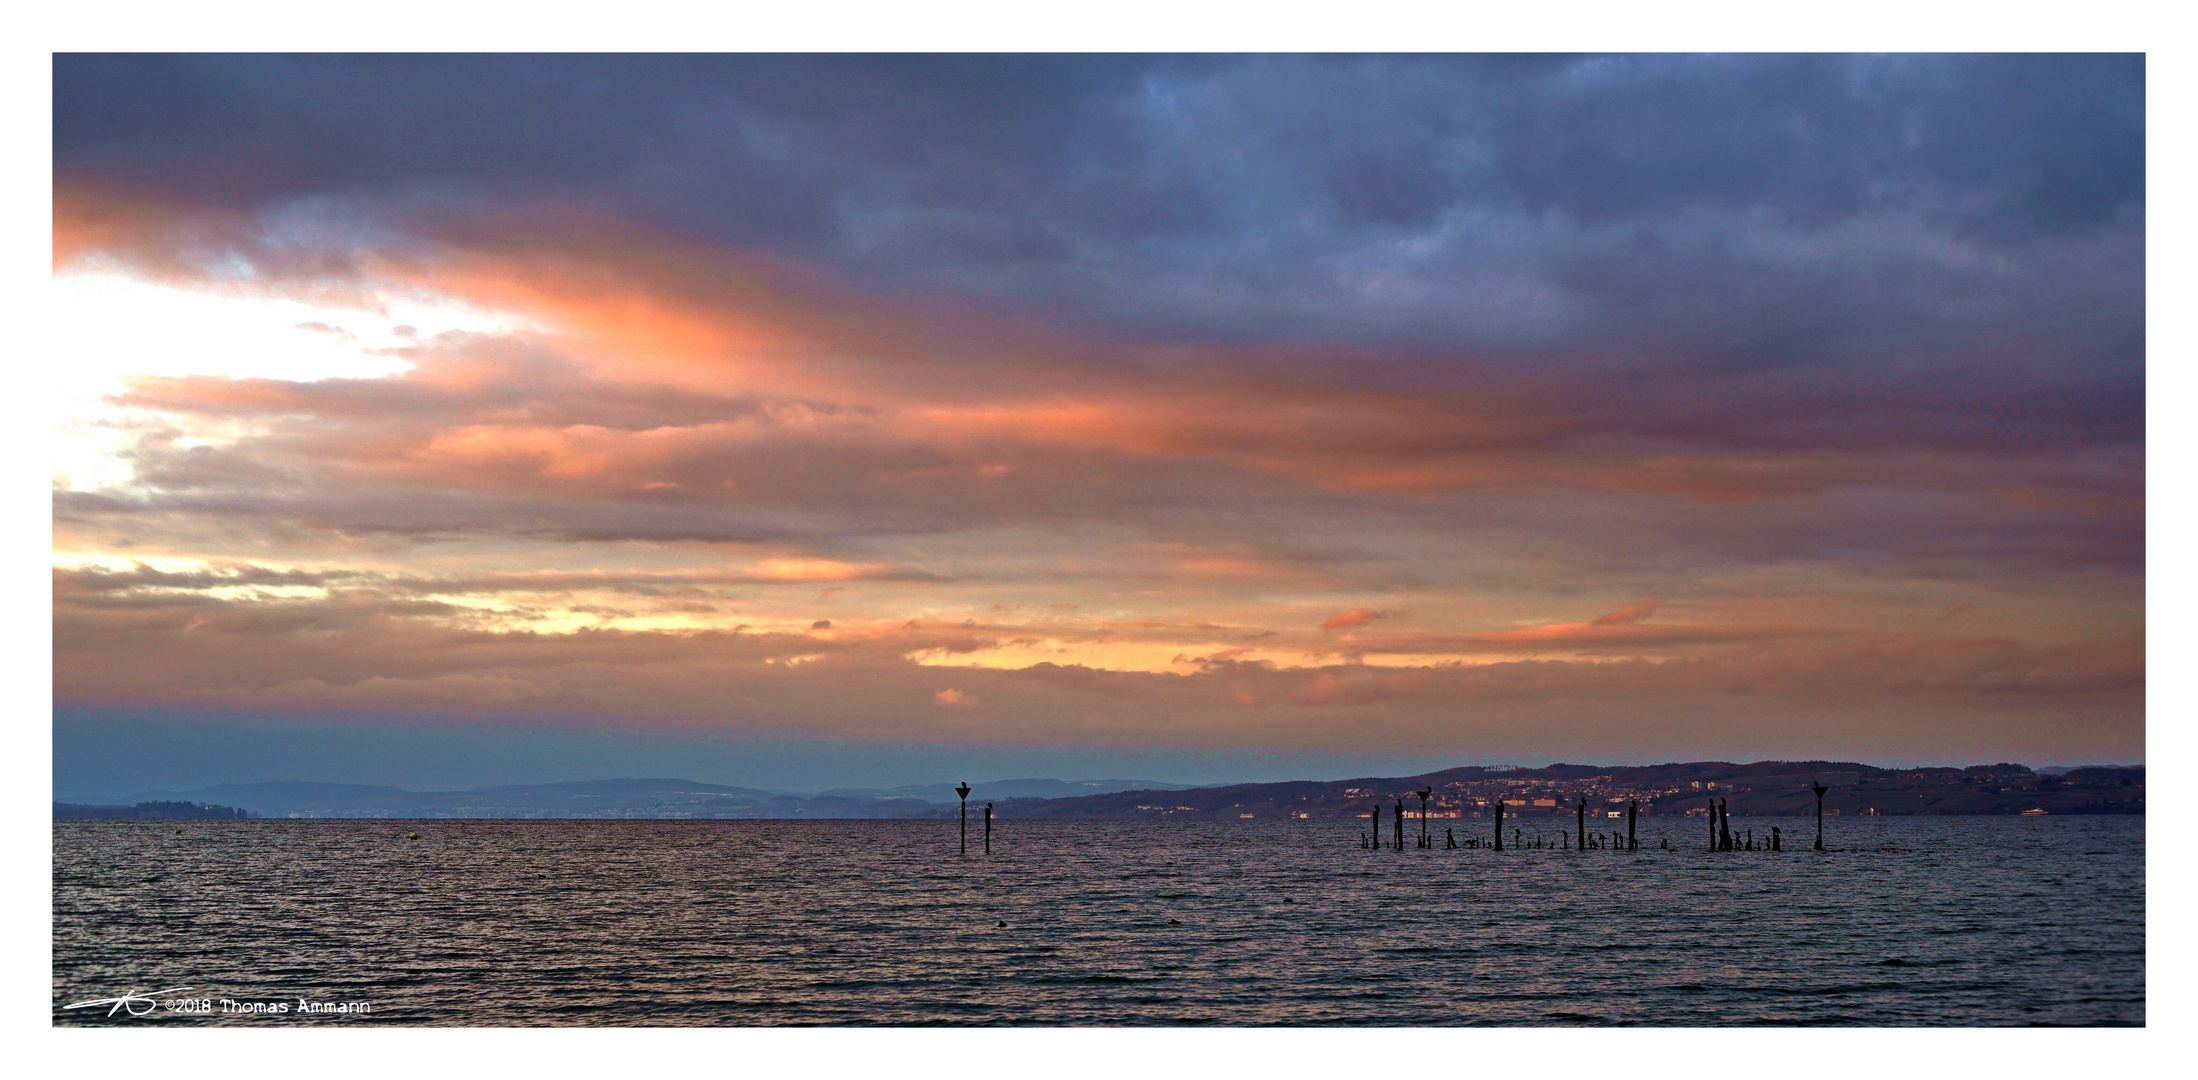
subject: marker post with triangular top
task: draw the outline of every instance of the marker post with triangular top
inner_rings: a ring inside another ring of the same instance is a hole
[[[967,807],[966,800],[971,790],[964,780],[955,790],[961,800],[960,809],[960,854],[966,855],[967,845],[966,841],[967,825]]]

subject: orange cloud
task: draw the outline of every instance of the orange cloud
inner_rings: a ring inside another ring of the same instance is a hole
[[[889,301],[799,271],[616,219],[562,207],[524,206],[484,218],[407,221],[413,243],[376,250],[302,252],[261,240],[268,229],[233,213],[166,205],[56,178],[54,248],[57,268],[111,260],[156,279],[211,286],[208,266],[241,257],[256,274],[218,283],[374,306],[383,293],[429,292],[515,315],[547,332],[516,336],[559,352],[583,374],[552,396],[599,395],[650,385],[660,395],[757,395],[818,400],[859,417],[871,439],[965,461],[973,478],[995,478],[1027,454],[1101,451],[1174,463],[1200,461],[1335,491],[1405,493],[1573,491],[1647,493],[1711,504],[1745,504],[1876,482],[1990,492],[2013,505],[2142,521],[2142,463],[2069,462],[2057,447],[2031,453],[1940,448],[1928,439],[1853,438],[1824,423],[1814,442],[1770,447],[1743,433],[1775,405],[1683,395],[1662,406],[1607,400],[1607,385],[1553,376],[1529,378],[1467,356],[1448,358],[1443,385],[1388,387],[1353,382],[1346,356],[1299,348],[1198,346],[1195,364],[1151,362],[1162,346],[1060,331],[930,304]],[[708,436],[635,430],[614,450],[586,426],[547,428],[527,409],[467,419],[472,427],[510,424],[513,455],[540,463],[508,474],[570,481],[606,477],[636,456],[662,473],[715,448]],[[455,431],[435,450],[475,469],[492,446],[477,434]],[[680,477],[653,477],[636,486],[686,484]]]

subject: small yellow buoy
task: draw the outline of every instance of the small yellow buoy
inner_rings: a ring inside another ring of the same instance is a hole
[[[420,839],[420,834],[414,832],[409,834],[409,838],[415,840]]]

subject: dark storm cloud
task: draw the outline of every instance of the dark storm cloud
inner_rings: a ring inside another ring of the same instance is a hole
[[[1264,178],[1252,201],[1286,194],[1345,225],[1425,226],[1453,205],[1490,206],[1598,223],[1696,206],[1765,207],[1820,221],[1917,196],[1909,187],[1970,194],[1942,211],[2008,232],[2060,233],[2109,225],[2143,201],[2142,57],[1029,58],[1025,57],[251,57],[62,55],[56,58],[56,154],[60,168],[165,177],[200,196],[268,200],[379,187],[622,183],[637,203],[677,193],[696,200],[675,210],[736,228],[790,230],[784,211],[822,233],[841,197],[995,209],[1001,194],[1073,192],[1084,225],[1100,237],[1227,232],[1231,225],[1266,226],[1252,212],[1230,221],[1231,179]],[[835,178],[843,191],[818,191],[798,181]]]
[[[128,184],[189,201],[262,211],[313,201],[323,229],[336,202],[371,220],[446,219],[479,205],[531,200],[595,207],[733,247],[823,266],[865,287],[1050,312],[1101,330],[1220,340],[1328,339],[1493,351],[1521,362],[1757,368],[1830,361],[2018,384],[2136,383],[2142,353],[2143,62],[2141,57],[549,57],[61,57],[56,58],[55,168],[63,183]],[[2045,355],[2008,359],[2015,340]]]

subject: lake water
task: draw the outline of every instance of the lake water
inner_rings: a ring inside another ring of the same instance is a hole
[[[1832,819],[1825,851],[1709,853],[1703,820],[1643,819],[1639,853],[1442,848],[1371,851],[1358,847],[1359,822],[1002,822],[991,855],[957,856],[954,821],[54,821],[53,991],[55,1024],[750,1025],[820,1024],[1281,1025],[2132,1025],[2146,1018],[2143,817]],[[70,1003],[175,987],[164,1005],[63,1010]],[[1806,844],[1810,822],[1744,818],[1760,835],[1775,822]],[[370,1011],[298,1013],[299,1000]],[[203,1000],[209,1013],[168,1007]]]

